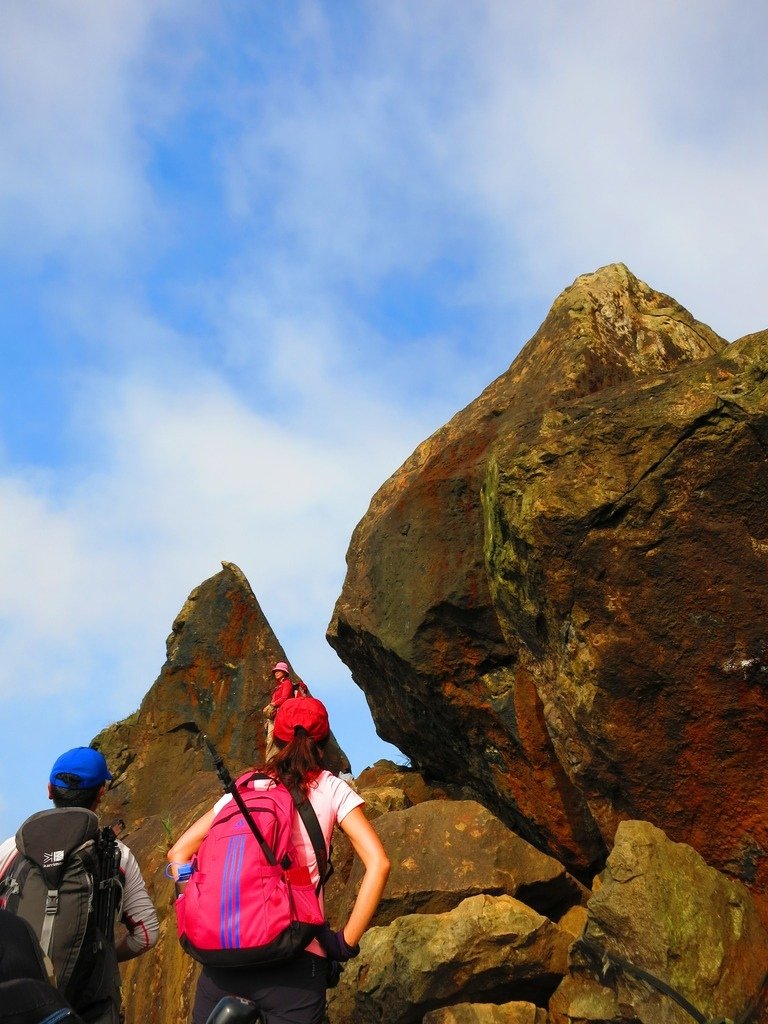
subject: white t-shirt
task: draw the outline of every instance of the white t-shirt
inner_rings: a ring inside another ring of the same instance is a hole
[[[326,848],[329,849],[335,825],[343,820],[350,811],[364,804],[364,800],[345,782],[324,769],[310,785],[308,791],[309,800],[318,818],[325,840]],[[313,884],[317,884],[319,880],[319,868],[311,841],[300,816],[296,814],[293,827],[292,840],[297,850],[300,866],[308,866]],[[225,805],[233,799],[231,794],[225,794],[214,806],[214,811],[217,815]],[[270,779],[255,779],[250,783],[255,789],[266,788],[274,784]],[[314,940],[307,948],[308,952],[326,956],[318,941]],[[323,895],[321,891],[320,902],[323,907]]]

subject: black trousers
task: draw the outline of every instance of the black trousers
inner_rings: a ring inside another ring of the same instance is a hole
[[[263,967],[233,968],[205,967],[199,979],[193,1011],[192,1024],[204,1024],[219,1000],[228,995],[240,996],[254,1002],[261,1012],[265,1024],[322,1024],[325,1014],[326,971],[327,963],[326,958],[305,952],[287,962]]]

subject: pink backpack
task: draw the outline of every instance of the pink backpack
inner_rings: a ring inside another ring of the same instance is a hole
[[[236,781],[232,799],[218,812],[193,861],[193,873],[175,904],[181,946],[195,959],[207,965],[247,966],[287,960],[304,950],[325,920],[318,897],[323,885],[313,886],[307,866],[299,866],[297,854],[291,838],[294,816],[299,805],[306,826],[307,807],[317,827],[308,829],[318,857],[321,881],[326,875],[327,853],[323,839],[321,851],[317,849],[316,835],[321,834],[317,818],[308,800],[295,796],[281,783],[272,782],[268,787],[255,789],[248,783],[262,776],[250,772]],[[247,819],[248,815],[256,827],[254,832]],[[237,805],[245,804],[247,815]]]

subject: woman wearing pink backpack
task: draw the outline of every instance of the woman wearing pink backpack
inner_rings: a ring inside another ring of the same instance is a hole
[[[323,768],[323,752],[331,734],[325,705],[313,697],[288,699],[279,709],[274,721],[274,733],[279,749],[263,771],[270,778],[253,780],[253,788],[281,783],[305,796],[317,816],[327,851],[335,825],[339,824],[366,868],[353,909],[344,927],[335,933],[326,922],[303,952],[286,961],[259,966],[240,967],[204,965],[198,985],[191,1024],[204,1024],[219,1001],[225,996],[237,996],[251,1001],[260,1011],[264,1024],[321,1024],[324,1017],[328,960],[342,962],[358,955],[360,939],[377,909],[389,872],[389,861],[379,839],[362,811],[363,800],[344,782]],[[233,797],[227,795],[188,829],[168,853],[168,860],[175,864],[190,861],[198,851],[215,818]],[[321,871],[315,849],[298,813],[293,820],[293,840],[300,867],[307,867],[313,884],[319,887]]]

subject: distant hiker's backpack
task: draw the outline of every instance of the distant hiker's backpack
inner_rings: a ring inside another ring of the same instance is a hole
[[[325,920],[318,897],[323,883],[313,886],[308,867],[299,866],[291,835],[297,806],[291,793],[281,782],[257,789],[248,784],[253,780],[266,778],[250,772],[234,783],[233,799],[218,812],[195,857],[193,873],[175,904],[180,943],[192,957],[204,964],[238,966],[263,964],[290,959],[307,946]],[[317,818],[307,799],[299,803],[307,826],[307,808],[315,822],[307,827],[318,857],[321,881],[326,877],[327,852]],[[236,801],[240,798],[260,836],[254,833]]]
[[[98,928],[99,894],[112,886],[113,879],[102,878],[99,856],[101,841],[98,819],[92,811],[81,808],[57,808],[36,813],[25,821],[16,833],[16,845],[19,852],[0,883],[0,905],[23,918],[33,927],[44,955],[52,962],[54,983],[74,1004],[79,1001],[78,997],[101,983],[108,973],[105,963],[114,961],[114,948]]]

